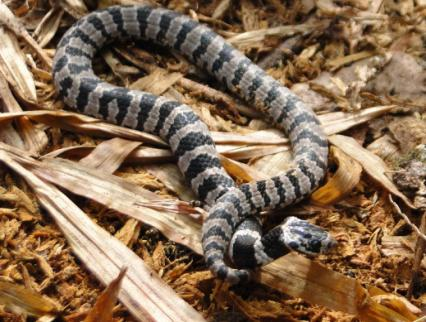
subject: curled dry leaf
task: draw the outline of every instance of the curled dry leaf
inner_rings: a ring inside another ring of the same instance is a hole
[[[44,296],[23,286],[7,282],[0,281],[0,304],[5,306],[18,314],[26,314],[32,316],[44,316],[42,315],[57,313],[60,309],[56,303]]]
[[[49,11],[44,17],[34,32],[34,35],[40,46],[41,47],[46,46],[55,35],[59,27],[64,11],[59,7],[53,7]]]
[[[358,183],[360,179],[362,171],[362,168],[360,164],[336,147],[331,147],[330,152],[331,157],[338,166],[337,170],[331,178],[327,180],[326,184],[321,187],[311,195],[311,200],[322,205],[328,205],[336,202],[352,191],[352,190]]]
[[[220,160],[222,165],[231,176],[235,178],[239,182],[246,182],[255,181],[268,178],[269,176],[251,167],[244,163],[239,162],[225,157],[220,155]]]
[[[390,172],[390,170],[384,161],[357,143],[353,138],[341,135],[334,135],[329,138],[330,142],[341,149],[341,150],[360,163],[365,171],[374,179],[390,192],[403,200],[409,207],[414,208],[414,206],[408,198],[402,193],[398,189],[392,181],[386,174]]]

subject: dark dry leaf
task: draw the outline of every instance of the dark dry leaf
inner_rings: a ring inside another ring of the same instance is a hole
[[[115,305],[117,301],[117,297],[121,286],[122,280],[128,269],[123,268],[117,278],[113,280],[99,297],[95,304],[86,317],[83,322],[100,322],[98,321],[107,322],[113,322],[113,310]]]

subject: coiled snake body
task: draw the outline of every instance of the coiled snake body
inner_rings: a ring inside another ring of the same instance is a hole
[[[248,280],[251,268],[267,263],[291,250],[314,254],[324,251],[333,245],[333,239],[323,229],[291,216],[281,225],[262,236],[260,224],[254,215],[265,209],[285,206],[302,199],[320,184],[327,167],[328,144],[325,136],[314,113],[301,102],[298,98],[210,29],[182,15],[168,10],[143,6],[115,6],[89,14],[80,20],[66,32],[58,46],[54,61],[53,76],[58,93],[67,105],[83,113],[120,125],[155,134],[167,141],[178,160],[178,166],[198,196],[210,209],[202,231],[202,242],[206,263],[215,275],[233,284]],[[287,132],[291,142],[296,166],[288,171],[272,178],[237,186],[221,166],[211,137],[207,128],[188,106],[153,94],[117,87],[100,80],[92,71],[92,60],[96,52],[110,41],[129,38],[149,40],[180,52],[188,59],[206,70],[229,89],[260,110],[279,128]],[[236,268],[229,267],[224,256],[228,250]]]

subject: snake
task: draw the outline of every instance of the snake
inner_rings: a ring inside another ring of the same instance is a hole
[[[180,170],[207,210],[207,216],[202,225],[201,240],[205,261],[214,276],[231,284],[247,282],[252,278],[254,270],[291,251],[312,255],[326,252],[335,246],[335,240],[326,230],[307,221],[291,216],[267,232],[263,233],[259,214],[270,209],[281,208],[302,200],[322,183],[327,169],[328,142],[316,114],[291,91],[276,80],[207,26],[180,13],[163,8],[141,5],[127,6],[113,6],[91,12],[80,19],[66,31],[57,45],[52,67],[53,81],[58,96],[70,108],[80,113],[122,126],[157,135],[168,143]],[[222,166],[214,142],[207,126],[189,106],[165,97],[142,91],[115,86],[100,79],[93,71],[92,62],[96,53],[113,41],[142,40],[148,43],[160,45],[180,54],[213,77],[230,91],[261,112],[270,123],[288,135],[291,145],[294,161],[291,168],[267,179],[245,183],[238,186]]]

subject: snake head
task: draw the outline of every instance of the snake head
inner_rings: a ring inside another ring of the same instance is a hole
[[[282,226],[283,234],[282,236],[284,244],[290,249],[307,255],[317,255],[321,253],[326,253],[336,246],[337,242],[329,233],[320,227],[312,224],[307,221],[294,217],[288,217]]]

